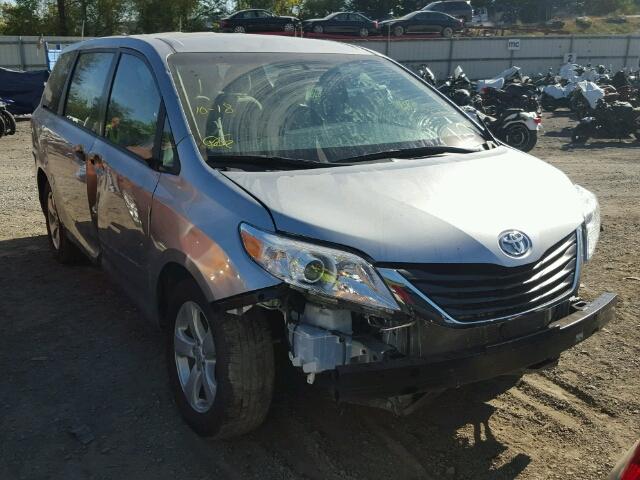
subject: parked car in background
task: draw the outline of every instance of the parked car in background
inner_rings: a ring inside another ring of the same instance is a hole
[[[260,9],[250,9],[236,12],[220,21],[220,26],[223,32],[233,32],[237,33],[277,31],[294,32],[300,21],[298,18],[290,16],[278,16],[266,10]]]
[[[303,30],[307,32],[312,32],[318,34],[326,33],[337,34],[347,34],[358,35],[362,37],[366,37],[373,33],[377,33],[379,27],[378,22],[374,21],[359,13],[349,12],[337,12],[320,19],[310,19],[302,22]]]
[[[440,12],[445,13],[459,19],[463,20],[463,22],[468,23],[472,21],[473,14],[473,10],[469,2],[461,0],[446,0],[442,1],[433,2],[424,7],[422,11]]]
[[[399,18],[384,21],[380,23],[382,33],[387,34],[391,33],[397,37],[407,34],[437,33],[444,37],[449,38],[455,33],[460,32],[464,29],[463,21],[453,17],[444,13],[428,11],[416,11]]]

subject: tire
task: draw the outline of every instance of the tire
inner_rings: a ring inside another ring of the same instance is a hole
[[[393,28],[393,32],[394,36],[399,37],[403,36],[405,32],[403,27],[401,26],[396,26]]]
[[[203,436],[219,438],[229,438],[245,434],[261,425],[269,410],[273,393],[274,379],[274,349],[267,321],[256,308],[241,316],[214,312],[197,285],[193,280],[185,280],[175,287],[169,300],[168,308],[167,363],[172,389],[181,415],[194,431]],[[180,349],[176,349],[176,340],[186,340],[183,346],[193,345],[200,351],[184,349],[192,354],[180,355]],[[200,379],[189,398],[185,392],[190,388],[189,379],[200,370]],[[198,345],[192,332],[199,330],[204,341]],[[198,329],[191,327],[194,312],[199,316]],[[201,367],[195,367],[200,362]]]
[[[57,210],[55,200],[49,183],[47,181],[44,192],[43,211],[45,218],[49,243],[53,256],[60,264],[71,264],[75,263],[82,258],[82,253],[74,243],[69,240],[64,226],[60,220]]]
[[[16,121],[14,116],[10,112],[6,110],[0,110],[0,114],[5,124],[5,135],[14,135],[16,131],[17,127]]]
[[[529,130],[526,125],[519,123],[514,123],[514,124],[507,126],[504,131],[504,139],[505,143],[523,152],[527,152],[533,149],[537,142],[537,132]]]
[[[290,32],[288,33],[295,32],[295,25],[292,23],[286,23],[283,28],[284,32]]]
[[[361,28],[359,31],[359,35],[361,38],[365,38],[369,36],[369,30],[366,28]]]
[[[317,34],[321,34],[324,33],[324,29],[323,29],[322,25],[314,25],[312,31]]]
[[[6,134],[7,127],[4,119],[1,115],[0,117],[0,138]]]
[[[235,27],[234,26],[233,32],[236,33],[246,33],[246,30],[244,26],[239,25]]]
[[[446,27],[442,29],[441,33],[442,37],[447,38],[451,38],[453,35],[453,29],[449,27]]]
[[[573,130],[571,139],[573,144],[582,145],[586,144],[590,136],[587,127],[583,125],[578,125]]]

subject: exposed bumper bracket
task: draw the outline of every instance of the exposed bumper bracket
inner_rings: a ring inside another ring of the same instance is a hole
[[[551,323],[544,329],[518,338],[472,350],[437,356],[421,358],[403,358],[374,363],[346,365],[318,376],[317,382],[333,389],[338,400],[354,398],[375,397],[380,398],[459,386],[504,375],[555,359],[564,351],[592,335],[615,317],[616,294],[606,293],[563,318]]]

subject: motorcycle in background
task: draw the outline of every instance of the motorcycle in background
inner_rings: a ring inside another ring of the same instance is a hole
[[[510,146],[524,152],[527,152],[533,149],[537,143],[538,133],[541,127],[541,117],[533,112],[526,112],[521,109],[507,109],[503,111],[497,116],[493,116],[487,115],[471,107],[467,106],[462,108],[471,118],[484,125],[500,140]]]
[[[10,101],[6,101],[0,98],[0,137],[7,135],[11,135],[15,134],[16,130],[16,121],[14,116],[8,111],[7,106]]]
[[[638,140],[640,140],[640,108],[634,108],[629,102],[614,102],[610,104],[601,99],[599,99],[596,108],[591,112],[591,116],[582,119],[572,132],[572,142],[575,144],[585,144],[590,138],[605,139],[620,139],[627,138],[632,135]]]
[[[434,86],[436,85],[436,78],[433,72],[428,66],[423,64],[419,67],[418,71],[418,75],[425,81],[431,85]]]

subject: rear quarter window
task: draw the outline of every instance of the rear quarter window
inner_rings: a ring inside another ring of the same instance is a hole
[[[61,97],[62,97],[65,84],[73,63],[74,53],[67,53],[60,56],[45,86],[43,97],[42,106],[52,111],[57,112]]]
[[[100,133],[104,122],[103,113],[106,86],[114,55],[108,52],[96,52],[94,53],[81,53],[74,69],[66,102],[64,115],[70,120],[96,133]]]

